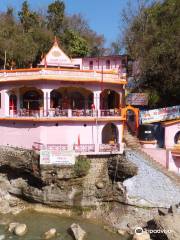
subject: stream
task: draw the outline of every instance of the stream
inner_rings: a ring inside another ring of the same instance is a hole
[[[21,239],[22,240],[38,240],[42,239],[43,233],[47,231],[51,228],[56,228],[58,235],[57,237],[52,239],[61,240],[73,240],[72,236],[67,231],[72,223],[77,223],[86,231],[87,235],[87,240],[127,240],[127,238],[124,238],[117,234],[111,233],[104,229],[103,226],[78,217],[75,218],[71,217],[66,217],[54,214],[40,213],[33,211],[26,211],[15,216],[7,218],[12,222],[17,222],[24,223],[28,226],[28,231],[25,236],[21,237],[17,237],[12,233],[7,232],[7,225],[0,225],[0,239],[6,240],[10,239],[15,240]],[[4,234],[5,238],[2,237]]]

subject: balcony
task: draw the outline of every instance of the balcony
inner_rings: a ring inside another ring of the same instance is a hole
[[[49,111],[44,111],[44,109],[36,110],[30,110],[23,108],[24,109],[14,110],[10,110],[8,116],[2,116],[0,117],[13,118],[36,118],[34,119],[42,118],[47,119],[66,118],[92,118],[111,118],[109,117],[117,118],[121,117],[121,110],[119,109],[110,109],[102,110],[82,109],[58,109],[60,108],[52,109],[47,110]]]

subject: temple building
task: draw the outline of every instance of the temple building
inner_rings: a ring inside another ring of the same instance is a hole
[[[122,110],[124,106],[124,87],[126,83],[126,74],[123,68],[123,60],[115,56],[111,59],[99,58],[99,63],[89,58],[84,59],[71,59],[62,51],[58,44],[57,40],[55,40],[53,46],[40,63],[37,68],[8,70],[0,70],[0,130],[1,136],[0,141],[0,145],[20,147],[31,149],[49,145],[57,145],[64,150],[71,149],[77,152],[93,154],[118,152],[123,153],[123,123],[125,119],[122,115]],[[105,66],[101,67],[103,59]]]

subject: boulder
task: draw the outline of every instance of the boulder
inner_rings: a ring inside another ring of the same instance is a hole
[[[104,186],[103,182],[98,182],[97,181],[96,186],[98,189],[103,189],[104,187]]]
[[[75,239],[76,240],[83,240],[86,234],[86,233],[78,224],[74,223],[73,223],[70,228],[72,232]]]
[[[20,224],[17,222],[13,222],[11,223],[10,223],[8,227],[8,231],[12,233],[13,232],[14,232],[15,227]]]
[[[21,236],[25,235],[27,231],[27,227],[26,224],[19,224],[15,227],[14,232],[17,236]]]
[[[45,240],[50,239],[54,237],[55,237],[57,232],[55,228],[51,228],[51,229],[44,233],[43,239],[47,239]]]
[[[128,235],[128,232],[127,231],[122,229],[118,229],[117,232],[120,236],[124,236],[123,237]]]
[[[149,233],[148,233],[145,231],[140,234],[139,233],[137,234],[135,233],[133,237],[133,240],[151,240]]]

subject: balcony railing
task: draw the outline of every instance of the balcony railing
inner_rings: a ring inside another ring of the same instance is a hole
[[[107,109],[105,110],[101,110],[101,116],[106,116],[104,117],[109,116],[120,116],[121,113],[119,109]]]
[[[118,109],[110,109],[102,110],[82,109],[62,109],[56,108],[50,109],[47,111],[42,110],[44,109],[38,110],[30,110],[23,108],[24,109],[14,110],[10,110],[9,112],[9,116],[7,117],[13,118],[15,117],[20,118],[27,117],[34,118],[46,118],[65,117],[71,118],[76,117],[74,118],[81,117],[120,117],[121,115],[121,111]]]
[[[101,144],[99,147],[99,152],[116,152],[120,151],[120,144]]]
[[[73,151],[76,153],[86,153],[90,154],[101,153],[115,153],[122,152],[123,148],[123,143],[121,147],[121,144],[102,144],[98,145],[92,144],[76,144],[72,145],[64,144],[48,144],[46,145],[41,143],[35,142],[34,141],[32,148],[33,149],[36,151],[44,150],[48,150],[51,151],[52,154],[59,154],[63,152],[72,151]]]
[[[79,144],[74,144],[73,148],[75,152],[95,152],[95,144],[83,144],[77,145]]]

